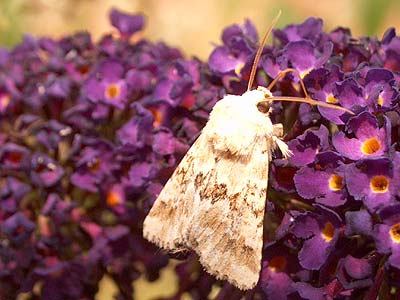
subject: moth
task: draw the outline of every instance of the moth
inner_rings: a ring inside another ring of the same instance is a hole
[[[194,250],[205,270],[219,279],[226,280],[240,289],[245,290],[253,288],[258,282],[261,266],[263,235],[264,212],[267,194],[269,162],[273,151],[277,148],[281,151],[284,157],[288,157],[291,153],[287,146],[280,138],[283,133],[282,124],[273,124],[269,118],[271,102],[279,100],[305,102],[310,104],[346,110],[343,108],[309,99],[303,84],[302,86],[307,98],[285,97],[274,97],[268,88],[262,87],[251,90],[257,67],[266,39],[279,18],[279,13],[265,35],[256,54],[251,73],[247,91],[241,95],[227,95],[215,104],[206,125],[197,139],[188,151],[160,193],[143,224],[143,234],[145,238],[162,248],[174,251],[178,249],[187,248]],[[288,68],[284,73],[293,70]]]

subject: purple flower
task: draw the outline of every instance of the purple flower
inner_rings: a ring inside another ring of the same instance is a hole
[[[286,299],[286,296],[293,292],[293,281],[290,276],[290,274],[299,270],[299,265],[296,258],[290,255],[290,250],[282,245],[277,243],[270,243],[265,248],[263,252],[263,261],[259,284],[269,298],[267,299]]]
[[[64,170],[52,159],[46,155],[42,154],[34,154],[31,159],[31,163],[30,174],[31,179],[34,184],[40,187],[50,187],[56,185],[60,181],[64,174]]]
[[[346,225],[346,235],[366,235],[366,236],[371,234],[373,225],[372,218],[371,214],[366,210],[361,210],[357,211],[348,211],[345,213]]]
[[[348,135],[353,134],[356,138],[347,138],[344,132],[336,132],[332,138],[332,143],[339,153],[351,159],[356,160],[366,158],[382,156],[389,149],[391,142],[391,129],[389,120],[385,117],[383,117],[384,121],[383,126],[380,128],[376,117],[367,112],[364,112],[351,118],[346,125],[346,131]]]
[[[385,33],[382,42],[382,47],[379,52],[378,50],[370,60],[376,60],[380,65],[386,69],[394,71],[400,71],[400,56],[399,52],[400,42],[400,38],[396,34],[394,28],[389,28]]]
[[[391,108],[395,104],[398,99],[399,94],[397,90],[396,83],[394,76],[392,72],[386,69],[378,68],[372,68],[368,70],[365,76],[365,80],[364,97],[368,101],[372,111],[376,111],[382,109],[382,108],[386,110]]]
[[[303,282],[297,282],[292,284],[293,287],[297,292],[301,298],[302,299],[312,300],[316,300],[323,299],[325,292],[323,288],[317,288],[307,283]]]
[[[27,184],[22,182],[16,178],[10,176],[4,179],[0,179],[0,210],[1,210],[7,213],[14,213],[19,206],[21,200],[31,191],[31,187]]]
[[[338,276],[339,280],[343,286],[347,289],[362,288],[371,286],[373,283],[373,279],[374,263],[373,259],[363,258],[356,258],[350,255],[340,260],[338,264]]]
[[[324,65],[327,61],[331,55],[333,46],[332,43],[328,42],[324,45],[322,54],[316,50],[314,45],[310,41],[304,40],[299,41],[293,41],[288,43],[283,50],[282,59],[285,63],[280,68],[285,69],[291,66],[297,70],[302,78],[306,76],[311,70],[316,69]]]
[[[161,128],[154,134],[153,141],[153,146],[152,146],[154,153],[161,155],[170,155],[176,153],[182,155],[186,153],[188,149],[187,145],[183,143],[173,136],[173,133],[169,129],[165,128]],[[175,164],[175,161],[172,163]]]
[[[46,217],[50,217],[52,221],[55,225],[61,226],[69,221],[71,212],[76,205],[73,201],[72,203],[62,200],[58,194],[53,193],[49,194],[41,210],[41,214]]]
[[[317,270],[321,268],[326,261],[331,252],[335,250],[335,246],[340,234],[340,229],[342,222],[341,218],[334,212],[319,205],[318,213],[307,212],[297,215],[292,222],[292,233],[299,239],[303,240],[303,245],[298,255],[300,265],[307,270]]]
[[[305,84],[314,99],[331,104],[341,104],[339,96],[338,88],[337,83],[342,81],[344,75],[341,71],[337,65],[333,65],[329,67],[316,69],[311,71],[305,78]],[[322,116],[332,122],[339,125],[344,123],[341,117],[344,113],[342,111],[320,107],[319,105],[318,110]]]
[[[148,180],[154,178],[155,168],[154,166],[149,163],[143,162],[139,163],[137,163],[132,165],[130,169],[129,174],[130,184],[134,187],[140,187],[144,185]]]
[[[59,144],[64,138],[72,134],[72,128],[60,123],[55,120],[52,120],[47,123],[43,124],[39,130],[36,136],[39,142],[44,146],[50,151],[54,151],[58,150]]]
[[[127,85],[124,79],[125,73],[124,67],[120,61],[115,59],[109,59],[102,62],[95,66],[93,72],[84,85],[84,95],[91,101],[95,103],[101,102],[105,104],[113,106],[119,109],[123,109],[128,100],[127,89]]]
[[[107,143],[100,140],[94,140],[92,145],[89,145],[82,150],[76,164],[76,170],[71,177],[71,183],[80,188],[92,192],[96,192],[101,184],[106,179],[111,180],[113,172],[118,168],[117,164],[113,160],[113,155],[111,146]]]
[[[232,76],[236,75],[237,76],[242,74],[242,70],[246,69],[252,64],[250,59],[257,47],[258,36],[253,24],[247,19],[243,25],[233,25],[228,27],[223,31],[222,36],[223,46],[216,47],[210,55],[209,60],[209,64],[211,71],[217,74],[228,75]]]
[[[387,261],[390,266],[400,269],[400,204],[396,204],[391,206],[387,206],[380,211],[379,212],[379,216],[382,221],[382,223],[374,226],[373,235],[376,245],[378,252],[384,254],[390,254],[388,261]]]
[[[112,25],[118,29],[123,39],[128,39],[135,33],[143,29],[145,21],[145,17],[140,14],[130,14],[124,13],[116,9],[112,9],[110,13],[110,20]]]
[[[343,205],[346,201],[348,196],[345,187],[344,177],[345,171],[345,167],[343,163],[343,158],[335,152],[328,151],[317,154],[315,161],[311,167],[302,167],[295,175],[294,180],[298,194],[305,199],[315,199],[316,202],[328,206],[333,207]]]
[[[295,139],[288,142],[289,149],[294,153],[289,159],[290,164],[297,166],[303,166],[312,162],[313,162],[317,153],[323,151],[328,150],[329,146],[328,135],[328,129],[324,126],[322,124],[318,130],[309,130]]]
[[[107,190],[105,201],[107,206],[111,208],[111,209],[119,214],[120,214],[124,213],[126,209],[125,205],[126,199],[126,195],[125,191],[126,187],[124,183],[118,183],[113,185]]]
[[[274,36],[284,45],[290,42],[304,40],[313,41],[316,45],[321,38],[323,34],[322,30],[323,22],[321,19],[313,18],[309,18],[301,24],[295,25],[289,25],[282,29],[278,29],[274,30]]]
[[[138,103],[135,103],[132,108],[135,109],[136,113],[130,120],[126,122],[124,126],[120,128],[117,132],[118,141],[123,145],[130,145],[134,147],[134,149],[138,149],[142,148],[146,145],[151,144],[153,123],[155,122],[154,117],[150,110],[148,110],[143,107]]]
[[[396,201],[395,199],[399,192],[399,168],[400,156],[397,151],[393,157],[393,161],[387,158],[366,159],[347,165],[345,173],[345,178],[349,194],[353,196],[355,200],[362,201],[369,211],[374,212],[378,209],[392,204]]]
[[[0,154],[1,169],[8,170],[26,170],[29,166],[29,157],[30,153],[28,149],[22,146],[17,145],[12,143],[7,143],[1,147]]]
[[[5,234],[9,241],[16,245],[21,245],[25,241],[30,238],[31,234],[34,230],[36,226],[33,222],[28,219],[22,212],[17,212],[11,216],[6,219],[1,225],[1,231]]]

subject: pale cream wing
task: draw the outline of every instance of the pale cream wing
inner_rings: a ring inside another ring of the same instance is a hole
[[[215,160],[212,168],[206,168],[202,173],[200,169],[195,174],[196,190],[192,208],[194,212],[185,232],[183,243],[196,251],[200,258],[201,263],[207,271],[220,279],[226,280],[242,289],[249,289],[254,287],[258,282],[261,265],[263,238],[263,224],[268,178],[269,153],[266,149],[268,141],[255,141],[251,154],[245,156],[217,153],[213,153]]]
[[[188,226],[194,214],[197,213],[194,209],[194,200],[199,192],[195,179],[196,175],[200,172],[209,173],[214,166],[215,162],[213,157],[209,150],[208,142],[202,133],[195,142],[181,161],[159,195],[144,222],[143,229],[143,234],[145,238],[163,248],[171,250],[179,249],[186,246],[184,242]]]

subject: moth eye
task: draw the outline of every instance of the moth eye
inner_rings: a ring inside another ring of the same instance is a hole
[[[265,114],[269,112],[271,106],[270,102],[266,101],[262,101],[262,102],[257,103],[257,108],[260,112]]]

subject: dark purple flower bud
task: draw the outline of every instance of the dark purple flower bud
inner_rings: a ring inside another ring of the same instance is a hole
[[[20,201],[31,191],[31,187],[27,184],[22,182],[14,177],[8,176],[10,177],[0,179],[0,211],[3,210],[4,212],[13,213],[16,211],[19,206]]]
[[[400,55],[399,51],[400,47],[400,37],[396,36],[395,30],[391,27],[385,34],[382,40],[382,48],[370,59],[373,60],[378,61],[380,65],[386,69],[397,72],[400,71]]]
[[[323,25],[323,21],[321,19],[313,18],[309,18],[302,23],[298,25],[289,25],[282,29],[274,29],[274,36],[280,41],[283,46],[290,42],[304,40],[308,40],[317,45],[323,34],[322,29]]]
[[[351,39],[351,34],[350,29],[341,27],[338,27],[338,28],[329,33],[329,40],[334,43],[334,54],[344,53],[342,52],[346,50]]]
[[[29,162],[30,156],[29,158],[30,153],[28,149],[22,146],[17,145],[12,143],[7,143],[1,147],[0,154],[0,160],[1,164],[0,168],[6,170],[17,170],[21,171],[25,170],[26,171],[29,167]]]
[[[149,92],[152,90],[153,86],[152,82],[154,79],[152,75],[149,71],[132,69],[127,72],[126,77],[126,81],[131,91],[136,92]]]
[[[154,166],[148,163],[142,162],[144,163],[137,163],[133,165],[132,166],[129,172],[129,174],[130,184],[134,187],[139,188],[143,186],[149,179],[154,178],[154,174],[155,168]]]
[[[13,113],[18,110],[18,105],[20,101],[21,96],[21,92],[17,88],[15,80],[12,78],[7,76],[1,75],[0,92],[0,116],[5,116],[9,113]]]
[[[373,225],[372,218],[368,211],[366,210],[361,210],[359,211],[348,211],[345,213],[346,225],[346,235],[361,235],[359,234],[366,235],[366,236],[371,234]]]
[[[62,124],[55,120],[50,120],[50,121],[42,125],[39,131],[36,135],[38,141],[50,151],[57,151],[60,143],[62,139],[72,134],[72,128],[63,124]]]
[[[31,221],[21,212],[17,212],[11,216],[6,219],[0,226],[1,230],[11,242],[17,246],[21,245],[25,241],[30,237],[35,228],[35,224]]]
[[[272,182],[271,182],[274,189],[278,191],[281,191],[290,193],[295,191],[295,187],[293,179],[296,172],[297,168],[293,167],[288,164],[286,160],[275,160],[271,166]]]
[[[44,205],[42,208],[41,213],[45,216],[49,216],[55,224],[60,225],[67,222],[69,220],[70,216],[69,216],[72,210],[76,205],[76,203],[62,200],[59,195],[53,193],[48,196]]]
[[[357,289],[371,286],[373,282],[373,269],[374,271],[373,261],[363,258],[359,259],[349,255],[344,258],[340,259],[338,266],[338,278],[341,283],[345,289]]]
[[[153,147],[153,151],[158,154],[163,155],[168,155],[177,153],[181,155],[182,155],[187,152],[189,146],[181,142],[173,136],[172,132],[166,128],[161,128],[154,134]]]
[[[124,13],[116,9],[112,9],[110,13],[110,20],[112,25],[118,29],[123,39],[128,39],[135,33],[143,29],[145,21],[145,17],[140,14],[130,14]]]
[[[297,292],[301,298],[303,300],[303,299],[312,300],[316,300],[323,299],[325,292],[323,288],[318,288],[314,287],[308,283],[304,282],[296,282],[292,284],[292,286]]]

